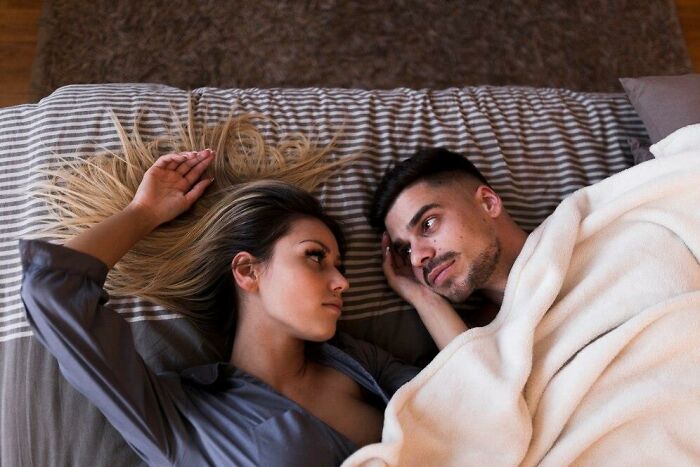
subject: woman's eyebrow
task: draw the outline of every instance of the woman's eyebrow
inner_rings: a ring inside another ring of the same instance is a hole
[[[312,239],[306,239],[299,242],[299,244],[301,244],[306,242],[310,242],[315,243],[322,247],[322,248],[326,253],[330,253],[331,249],[322,242],[318,240]]]
[[[306,242],[310,242],[318,244],[327,254],[331,254],[331,249],[322,242],[322,241],[314,239],[307,239],[299,242],[299,244],[305,243]],[[337,260],[340,260],[341,256],[340,254],[337,254],[336,257]]]

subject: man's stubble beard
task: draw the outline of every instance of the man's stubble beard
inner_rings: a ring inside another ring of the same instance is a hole
[[[458,279],[449,284],[446,292],[442,293],[437,291],[436,292],[455,304],[465,302],[473,292],[484,287],[494,272],[500,259],[502,249],[498,239],[494,234],[491,244],[477,256],[467,274],[467,277],[460,281]]]

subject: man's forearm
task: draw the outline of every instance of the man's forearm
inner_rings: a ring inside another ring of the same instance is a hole
[[[154,225],[154,221],[141,210],[131,207],[127,207],[122,211],[98,223],[65,243],[66,247],[89,254],[104,262],[110,269],[140,240],[150,233],[158,225]]]
[[[457,313],[452,305],[444,298],[435,294],[432,296],[423,297],[413,303],[423,323],[426,327],[431,335],[439,350],[441,350],[445,347],[458,335],[468,330],[468,327]]]

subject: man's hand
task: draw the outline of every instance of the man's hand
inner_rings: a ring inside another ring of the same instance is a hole
[[[399,296],[416,307],[419,301],[427,296],[436,296],[437,294],[421,283],[415,278],[412,266],[409,261],[393,251],[389,235],[385,232],[382,237],[383,265],[383,271],[389,285]]]
[[[168,154],[160,157],[146,172],[129,207],[135,209],[148,216],[151,220],[154,227],[171,220],[189,209],[196,200],[201,196],[212,181],[208,178],[199,180],[201,176],[213,160],[214,151],[207,149],[197,152],[188,152]]]
[[[418,281],[414,276],[412,265],[393,251],[389,235],[385,232],[382,238],[383,262],[383,270],[388,283],[395,292],[415,308],[437,346],[441,351],[455,337],[468,329],[466,325],[456,312],[451,304],[446,299]]]

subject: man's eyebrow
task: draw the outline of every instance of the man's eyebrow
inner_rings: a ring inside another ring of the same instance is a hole
[[[407,225],[407,230],[413,229],[420,220],[424,213],[433,208],[441,206],[436,203],[433,203],[422,206],[411,219]]]

